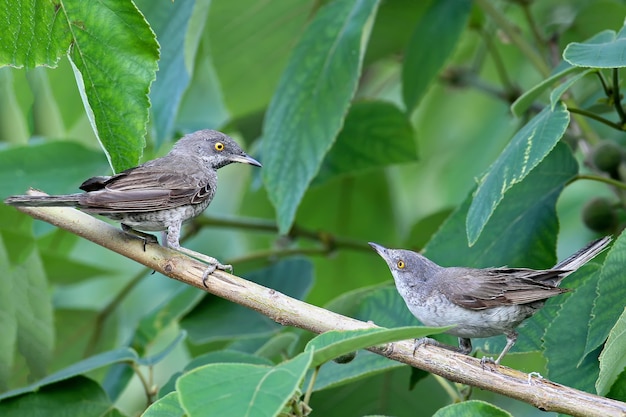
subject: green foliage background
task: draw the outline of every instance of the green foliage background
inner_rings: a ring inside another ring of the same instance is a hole
[[[544,415],[528,405],[484,392],[472,392],[362,350],[351,364],[324,363],[337,354],[431,330],[401,329],[418,324],[394,290],[386,265],[366,246],[368,241],[421,251],[441,265],[550,267],[598,235],[612,233],[616,239],[612,249],[563,283],[575,291],[552,300],[520,330],[520,339],[503,364],[541,374],[563,384],[624,401],[624,267],[626,238],[621,237],[626,197],[625,116],[622,104],[626,6],[622,1],[368,0],[203,0],[151,1],[9,0],[0,4],[0,19],[6,27],[0,32],[0,198],[34,187],[52,193],[73,193],[84,179],[121,170],[166,153],[181,134],[209,127],[227,132],[265,166],[259,171],[238,165],[221,169],[217,196],[205,214],[188,229],[184,245],[234,265],[237,274],[313,304],[397,330],[387,333],[314,336],[298,329],[284,328],[256,313],[148,271],[133,262],[0,205],[0,377],[0,414],[4,416],[56,414],[89,415],[290,415],[301,408],[299,392],[307,389],[313,367],[323,362],[309,405],[319,416],[494,414]],[[592,232],[580,218],[585,205],[598,197],[609,203]],[[603,172],[596,156],[599,145],[608,143],[617,151],[616,166]],[[482,352],[497,353],[505,341],[500,337],[475,341]]]

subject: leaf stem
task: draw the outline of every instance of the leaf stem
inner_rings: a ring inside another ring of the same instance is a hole
[[[622,131],[624,130],[624,127],[601,116],[583,109],[580,109],[572,107],[568,107],[568,110],[572,113],[579,114],[590,118],[607,125],[617,130]]]
[[[620,118],[621,123],[622,127],[626,122],[626,115],[623,108],[621,104],[621,98],[619,78],[619,68],[614,68],[612,72],[613,76],[613,86],[612,90],[613,96],[613,103],[616,110]]]
[[[626,183],[602,176],[589,174],[578,174],[567,183],[570,184],[578,180],[591,180],[605,183],[616,187],[622,189],[626,190]]]
[[[317,366],[314,370],[311,376],[311,378],[304,397],[303,402],[308,405],[309,405],[310,400],[313,390],[314,385],[318,375],[319,374],[320,366]]]

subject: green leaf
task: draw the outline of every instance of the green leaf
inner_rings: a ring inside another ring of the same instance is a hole
[[[307,1],[266,0],[263,4],[252,5],[248,0],[212,0],[207,21],[207,29],[210,42],[206,49],[215,68],[226,106],[232,116],[236,118],[252,114],[264,110],[269,102],[287,62],[293,46],[299,38],[314,12],[314,5]]]
[[[110,161],[113,170],[117,172],[137,165],[144,147],[149,104],[148,93],[157,69],[158,45],[150,27],[132,2],[128,1],[106,0],[95,2],[76,0],[64,0],[62,18],[72,31],[72,45],[69,56],[88,117],[92,127]]]
[[[545,79],[527,91],[515,100],[511,106],[511,111],[515,116],[520,117],[530,108],[534,101],[538,98],[558,80],[568,75],[579,73],[586,70],[577,67],[573,67],[567,64],[564,67],[564,68]]]
[[[600,371],[598,379],[595,385],[598,395],[605,396],[614,384],[618,377],[626,367],[626,351],[623,346],[626,346],[626,309],[624,309],[616,324],[611,330],[604,348],[599,358],[600,362]]]
[[[102,174],[107,168],[106,160],[100,152],[95,152],[73,142],[60,141],[56,142],[48,142],[11,148],[0,151],[0,196],[3,200],[8,195],[25,193],[29,187],[40,189],[52,194],[74,192],[78,191],[78,187],[83,180],[91,176]],[[63,162],[72,161],[71,164]]]
[[[0,403],[0,414],[5,417],[39,416],[54,417],[77,416],[88,416],[119,417],[123,416],[118,410],[114,409],[110,400],[99,384],[88,378],[81,376],[77,376],[70,379],[64,380],[42,388],[37,393],[30,393],[13,398],[5,399]]]
[[[181,404],[190,417],[231,415],[242,416],[264,415],[273,416],[277,414],[297,390],[311,361],[312,352],[308,351],[301,354],[290,360],[273,367],[244,364],[213,364],[198,368],[178,379],[176,386]]]
[[[178,291],[174,292],[170,297],[142,318],[135,333],[132,343],[133,347],[140,355],[144,353],[150,344],[153,343],[159,333],[170,326],[172,323],[177,322],[185,315],[195,307],[206,294],[196,288],[188,286],[181,286]]]
[[[580,67],[597,68],[620,68],[626,66],[626,39],[621,31],[616,37],[612,31],[604,31],[595,36],[596,41],[583,43],[573,42],[567,45],[563,53],[563,58],[572,65]],[[604,42],[597,41],[599,36]],[[609,38],[609,34],[614,35]]]
[[[571,74],[577,74],[582,71],[587,72],[585,70],[575,66],[570,66],[568,62],[562,61],[552,75],[529,90],[517,99],[511,106],[512,113],[518,117],[522,115],[543,92],[553,85],[555,81]],[[615,37],[615,32],[607,30],[597,34],[585,41],[584,44],[596,44],[610,41]],[[552,106],[553,109],[556,96]]]
[[[389,165],[406,162],[412,162],[417,160],[417,153],[413,128],[405,114],[392,104],[379,101],[359,102],[354,103],[347,114],[344,126],[339,134],[335,143],[324,160],[317,176],[314,182],[320,183],[338,176],[357,173],[370,169],[383,167]]]
[[[424,247],[445,221],[449,217],[454,210],[451,208],[445,208],[420,219],[413,225],[403,246],[404,248],[416,251],[420,251]]]
[[[178,394],[174,391],[169,393],[152,404],[140,415],[143,417],[185,417],[186,414],[179,401]]]
[[[159,391],[159,397],[162,397],[166,394],[175,390],[175,385],[178,378],[182,375],[187,372],[208,364],[219,363],[241,363],[272,366],[274,364],[269,360],[255,355],[231,350],[221,350],[219,351],[210,352],[199,356],[190,361],[185,367],[183,372],[175,372],[170,378],[167,383],[164,384]]]
[[[471,400],[449,405],[438,410],[432,417],[471,417],[475,416],[488,417],[512,417],[512,414],[487,402],[475,400]]]
[[[562,136],[569,122],[569,113],[562,103],[552,111],[548,107],[536,116],[519,131],[515,135],[510,142],[480,181],[468,213],[467,222],[467,235],[470,245],[475,244],[495,210],[509,190],[516,184],[521,182],[550,152]]]
[[[615,241],[606,257],[599,277],[597,289],[597,296],[594,303],[592,313],[592,317],[589,323],[587,341],[585,349],[585,354],[590,353],[605,342],[611,330],[615,325],[622,312],[624,304],[623,300],[626,299],[626,289],[623,283],[623,267],[626,261],[626,234],[622,233]]]
[[[203,302],[199,305],[181,321],[181,326],[188,331],[190,341],[195,344],[205,343],[217,340],[224,340],[239,337],[249,337],[274,334],[283,327],[257,312],[217,297],[206,297]],[[309,260],[298,258],[283,260],[272,266],[245,275],[245,278],[295,298],[301,299],[307,294],[312,284],[313,276],[313,267]],[[286,279],[286,277],[298,277],[298,279]]]
[[[146,357],[142,357],[137,360],[137,364],[144,366],[151,367],[159,363],[173,351],[186,337],[186,331],[181,331],[167,346],[163,348],[158,352]]]
[[[289,357],[293,355],[294,350],[300,338],[295,333],[290,331],[277,334],[271,338],[259,348],[255,351],[255,355],[268,359]]]
[[[14,397],[26,393],[40,390],[42,387],[66,380],[71,378],[112,364],[124,362],[136,362],[138,358],[137,354],[132,349],[126,348],[121,348],[112,351],[104,352],[99,354],[75,363],[68,367],[53,374],[49,375],[42,379],[28,386],[0,394],[0,405],[7,398]]]
[[[55,252],[50,253],[46,251],[40,250],[41,257],[47,278],[51,283],[64,285],[77,283],[97,276],[110,274],[112,270],[100,267],[93,264],[73,259]]]
[[[10,293],[14,300],[15,310],[15,317],[18,323],[17,348],[26,361],[31,374],[35,378],[39,378],[47,374],[47,370],[54,346],[53,310],[51,297],[48,291],[48,286],[41,260],[37,251],[33,249],[22,263],[12,265],[11,272],[12,288]]]
[[[558,298],[560,302],[564,298],[559,311],[550,318],[545,318],[548,322],[543,338],[547,363],[548,377],[557,382],[592,393],[598,373],[598,367],[597,356],[589,355],[583,359],[587,332],[587,324],[590,319],[596,289],[599,266],[595,264],[590,264],[581,268],[578,272],[567,278],[563,285],[575,290]],[[551,299],[543,310],[548,310],[552,301]]]
[[[551,110],[554,110],[562,96],[569,88],[585,76],[596,71],[597,70],[591,69],[585,69],[587,70],[582,70],[574,75],[574,76],[568,79],[555,88],[550,94],[550,106]]]
[[[470,247],[461,237],[465,232],[465,221],[472,197],[467,198],[449,218],[426,246],[424,254],[430,259],[443,266],[491,267],[507,265],[513,267],[546,268],[552,267],[556,262],[555,249],[558,230],[558,219],[556,213],[556,202],[564,186],[578,172],[578,165],[567,145],[558,143],[553,151],[522,181],[511,188],[494,212],[492,218],[475,244]],[[526,327],[532,328],[531,318],[519,330],[520,336],[512,351],[523,351],[523,346],[537,345],[537,339],[527,340]],[[480,343],[473,343],[488,352],[498,353],[504,345],[504,338],[499,335],[497,343],[492,339],[479,339]]]
[[[378,0],[341,0],[329,3],[320,8],[295,48],[270,104],[265,118],[262,153],[264,166],[263,175],[269,198],[276,209],[280,233],[286,233],[292,224],[299,204],[308,186],[317,173],[326,154],[334,142],[342,124],[359,79],[364,51],[378,3]]]
[[[471,8],[473,2],[466,0],[438,0],[430,3],[430,7],[422,16],[416,27],[406,51],[402,73],[402,83],[404,103],[409,114],[416,108],[419,102],[455,48],[467,23]],[[424,44],[432,41],[430,45]]]
[[[340,386],[358,381],[395,369],[407,366],[399,362],[391,360],[383,356],[367,351],[359,351],[354,360],[346,364],[341,364],[333,362],[329,362],[320,368],[319,372],[315,381],[314,392],[318,392],[327,389],[335,388]],[[308,387],[312,372],[310,371],[305,380],[303,386]]]
[[[3,337],[0,337],[0,391],[4,391],[7,389],[14,362],[14,356],[17,344],[18,324],[16,313],[16,300],[12,293],[14,281],[20,278],[16,276],[12,273],[8,256],[5,246],[5,240],[2,234],[0,234],[0,271],[7,275],[0,279],[0,333]]]
[[[626,401],[626,369],[624,369],[617,377],[610,390],[606,395],[607,398],[615,399],[622,402]]]
[[[316,337],[307,343],[305,350],[313,350],[314,354],[310,367],[316,367],[334,359],[338,357],[360,349],[401,340],[421,338],[433,334],[441,333],[450,328],[420,327],[402,327],[390,329],[381,328],[375,329],[363,329],[347,331],[332,331],[326,332]]]
[[[62,4],[55,1],[6,0],[0,3],[0,20],[3,24],[2,34],[0,38],[0,67],[8,65],[18,68],[26,67],[28,69],[42,65],[50,67],[56,67],[60,57],[67,52],[70,44],[71,34],[62,16]]]
[[[187,68],[185,64],[185,45],[188,26],[195,3],[194,1],[171,2],[163,3],[146,0],[140,0],[135,3],[143,13],[159,40],[160,50],[159,68],[155,81],[150,89],[150,101],[152,105],[152,116],[155,138],[158,145],[171,136],[174,124],[183,95],[189,84],[193,67]]]

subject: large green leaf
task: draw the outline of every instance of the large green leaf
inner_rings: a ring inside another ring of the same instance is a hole
[[[521,182],[550,152],[562,136],[569,122],[569,113],[564,105],[560,103],[553,111],[548,107],[536,116],[518,132],[481,179],[468,212],[467,223],[467,235],[470,245],[475,244],[489,220],[507,192],[516,184]]]
[[[563,58],[571,64],[578,67],[601,68],[618,68],[626,66],[626,32],[623,30],[616,34],[612,31],[604,31],[595,36],[596,40],[602,40],[602,42],[597,41],[580,43],[575,42],[568,44],[563,53]]]
[[[119,417],[123,416],[113,405],[99,384],[88,378],[81,376],[76,376],[69,379],[60,381],[45,387],[35,393],[28,393],[14,398],[4,399],[0,404],[0,414],[4,417],[43,416],[55,417],[74,416],[88,416]]]
[[[599,395],[606,395],[609,391],[618,377],[626,367],[626,349],[623,348],[626,346],[626,309],[624,309],[617,322],[610,332],[605,347],[600,356],[600,371],[598,379],[596,383],[596,390]]]
[[[593,305],[592,316],[589,325],[585,355],[593,351],[604,343],[611,330],[622,313],[626,296],[626,288],[623,283],[623,279],[624,265],[626,261],[626,234],[622,233],[616,240],[607,255],[599,277],[597,289],[597,296]]]
[[[49,375],[42,379],[28,386],[0,394],[0,400],[21,395],[22,394],[40,390],[42,387],[66,380],[102,367],[121,362],[135,362],[138,358],[137,354],[132,350],[128,348],[121,348],[115,350],[104,352],[99,354],[75,363],[68,367],[53,374]]]
[[[353,174],[370,169],[383,167],[392,164],[417,161],[417,154],[414,130],[406,115],[391,103],[376,101],[354,103],[346,117],[345,123],[335,142],[325,159],[315,180],[316,184],[341,175]]]
[[[266,0],[262,3],[255,0],[211,0],[207,26],[211,59],[216,71],[227,108],[232,115],[237,118],[261,111],[266,108],[269,102],[287,62],[292,47],[297,41],[312,15],[315,3],[310,0]]]
[[[273,416],[277,414],[297,390],[311,361],[313,355],[312,351],[307,351],[290,360],[273,367],[245,364],[215,364],[203,366],[192,371],[178,379],[176,386],[181,404],[190,417],[231,415],[236,416]]]
[[[13,276],[7,251],[6,251],[3,234],[0,234],[0,270],[4,276],[0,281],[0,336],[0,371],[0,391],[5,391],[8,387],[9,379],[11,375],[17,343],[18,325],[18,321],[16,315],[16,300],[12,293],[13,281],[18,278]]]
[[[598,364],[596,355],[590,355],[583,359],[587,332],[587,324],[590,319],[597,283],[598,265],[592,264],[584,267],[565,281],[562,286],[575,290],[571,293],[559,297],[559,301],[564,300],[558,313],[549,318],[543,338],[547,365],[548,377],[557,382],[592,393],[598,373]],[[549,310],[551,305],[546,305],[545,310]],[[548,304],[558,300],[551,300]]]
[[[0,66],[9,65],[18,68],[24,67],[31,68],[41,65],[56,67],[59,59],[69,49],[71,34],[66,22],[62,17],[62,4],[50,1],[10,0],[0,1],[0,20],[3,24],[3,29],[0,38]]]
[[[512,414],[487,402],[475,400],[467,401],[450,405],[440,409],[432,417],[464,417],[477,416],[479,415],[483,417],[512,417]]]
[[[404,101],[408,114],[413,111],[428,88],[454,50],[466,25],[471,8],[472,2],[467,0],[440,0],[431,2],[429,9],[423,14],[416,27],[406,51],[402,73],[402,83]]]
[[[35,144],[28,146],[10,148],[0,151],[0,199],[13,194],[24,194],[30,186],[52,194],[75,192],[79,191],[78,187],[83,180],[91,176],[102,174],[108,171],[106,160],[101,153],[92,151],[74,142],[59,141]]]
[[[152,404],[142,413],[141,417],[186,417],[186,414],[179,402],[178,395],[175,391],[169,393]]]
[[[185,373],[193,370],[204,365],[216,363],[241,363],[272,366],[273,364],[270,360],[250,354],[231,350],[222,350],[207,353],[196,357],[187,364],[182,372],[177,372],[172,375],[167,383],[162,386],[159,391],[159,397],[163,397],[168,393],[175,391],[175,386],[177,379]]]
[[[552,75],[541,82],[520,96],[511,106],[511,110],[513,114],[519,117],[530,107],[535,100],[558,80],[574,73],[575,77],[569,78],[564,84],[571,84],[581,77],[580,73],[584,71],[584,75],[591,71],[586,71],[580,67],[572,66],[566,61],[562,61],[554,71]],[[615,37],[615,32],[607,30],[597,34],[585,41],[584,44],[597,44],[611,41]],[[553,108],[557,100],[551,101]],[[557,88],[563,90],[563,84]]]
[[[345,331],[332,331],[326,332],[312,339],[306,346],[305,350],[312,350],[314,353],[310,367],[316,367],[336,358],[357,350],[381,344],[402,340],[420,338],[430,335],[444,332],[448,328],[420,327],[414,326],[412,327],[401,327],[389,329],[384,328],[364,329]]]
[[[14,263],[11,267],[9,276],[3,279],[10,279],[12,283],[10,292],[15,309],[13,313],[18,325],[17,340],[17,348],[26,361],[31,374],[35,378],[40,378],[47,374],[47,370],[54,346],[53,306],[39,253],[33,248],[22,262]]]
[[[157,42],[151,29],[133,3],[129,1],[107,0],[97,1],[65,0],[62,4],[61,17],[72,33],[72,45],[69,56],[73,66],[78,85],[89,120],[115,171],[119,171],[137,165],[144,147],[149,104],[148,94],[150,86],[155,77],[159,55]]]
[[[179,320],[186,314],[196,306],[205,295],[203,292],[194,287],[186,286],[181,286],[178,291],[174,292],[170,297],[158,306],[151,312],[142,318],[135,333],[132,344],[135,349],[141,354],[145,351],[149,344],[153,342],[159,333]]]
[[[149,0],[140,0],[135,3],[144,14],[159,41],[160,49],[159,70],[150,91],[150,101],[152,105],[152,116],[155,138],[159,145],[165,138],[170,138],[182,96],[189,83],[193,67],[189,68],[185,65],[185,45],[188,26],[194,6],[195,1],[186,1],[162,3]]]
[[[306,350],[314,348],[314,356],[310,368],[323,364],[318,373],[314,387],[315,392],[326,389],[357,381],[403,365],[379,355],[374,354],[368,351],[358,351],[355,358],[348,363],[328,362],[332,359],[374,345],[393,342],[399,340],[414,339],[443,332],[446,328],[413,327],[398,327],[390,329],[365,329],[345,332],[337,331],[323,333],[310,341],[307,345]],[[313,372],[311,369],[304,385],[308,386]]]
[[[364,51],[378,3],[378,0],[338,0],[320,8],[295,48],[266,114],[263,137],[263,178],[271,201],[276,209],[280,233],[286,233],[292,224],[299,204],[309,184],[317,173],[326,154],[334,142],[342,124],[359,79]]]

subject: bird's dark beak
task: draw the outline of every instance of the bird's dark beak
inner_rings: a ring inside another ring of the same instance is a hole
[[[387,248],[384,247],[378,244],[372,242],[368,242],[368,243],[378,254],[384,258],[386,258],[387,252]]]
[[[236,162],[248,164],[259,167],[262,167],[262,164],[253,158],[246,154],[242,154],[244,155],[233,155],[230,159],[234,162]]]

